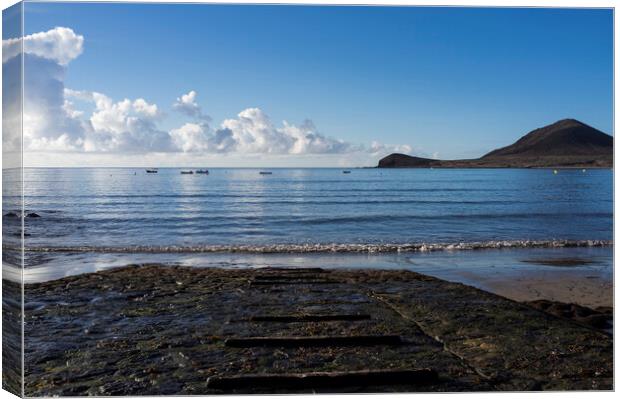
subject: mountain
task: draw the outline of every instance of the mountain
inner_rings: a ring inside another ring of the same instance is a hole
[[[564,119],[547,126],[531,131],[511,145],[494,150],[478,159],[460,160],[437,160],[415,157],[402,154],[390,154],[379,161],[378,168],[394,168],[398,167],[423,168],[431,167],[450,168],[529,167],[613,167],[613,137],[574,119]]]
[[[574,119],[565,119],[549,125],[532,131],[524,136],[512,145],[498,149],[487,154],[482,158],[489,158],[509,156],[584,156],[599,155],[603,156],[613,154],[613,137]]]
[[[379,163],[378,167],[382,167],[386,168],[393,167],[421,167],[419,168],[431,167],[439,161],[431,159],[416,157],[398,153],[393,153],[381,159]]]

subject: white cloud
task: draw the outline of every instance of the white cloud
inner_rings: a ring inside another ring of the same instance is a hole
[[[21,82],[21,58],[14,57],[2,63],[3,76],[2,93],[3,97],[2,106],[2,143],[5,154],[9,152],[17,153],[21,150],[22,140],[21,132],[22,118],[22,99],[21,95],[22,91]],[[13,159],[20,158],[13,156],[10,157],[6,156],[2,159],[4,163],[10,163],[9,158]]]
[[[57,143],[49,146],[50,151],[58,149],[60,145],[67,144],[65,150],[77,150],[83,142],[85,123],[80,119],[80,115],[73,110],[72,105],[66,101],[64,94],[64,82],[65,68],[54,61],[31,54],[24,54],[24,89],[23,130],[24,148],[44,148],[44,144]]]
[[[126,99],[115,103],[108,97],[102,94],[96,92],[92,94],[96,105],[97,106],[90,119],[92,126],[95,131],[115,133],[119,134],[124,132],[127,128],[129,115],[132,109],[132,104],[130,100]]]
[[[361,150],[361,146],[357,146],[343,141],[327,137],[316,132],[316,128],[311,120],[306,120],[302,125],[298,126],[289,123],[285,121],[283,122],[284,126],[279,130],[283,133],[293,138],[295,142],[288,152],[292,154],[324,154],[341,153]]]
[[[23,38],[23,46],[25,54],[31,54],[43,58],[54,61],[60,65],[65,66],[82,53],[84,38],[80,35],[76,35],[72,29],[64,27],[57,27],[48,31],[28,35]],[[3,63],[16,56],[21,52],[21,40],[18,38],[3,40],[2,44],[3,56]]]
[[[231,131],[239,151],[245,153],[258,153],[267,154],[272,153],[279,154],[286,153],[293,143],[292,137],[280,134],[273,126],[267,115],[257,108],[249,108],[240,112],[236,119],[228,119],[222,122],[221,128]]]
[[[77,99],[84,101],[92,101],[93,99],[92,92],[86,91],[75,90],[67,88],[66,89],[65,87],[63,92],[65,97],[67,97]]]
[[[174,147],[168,133],[158,128],[156,122],[161,115],[159,109],[156,104],[151,104],[142,98],[134,100],[126,99],[116,102],[104,94],[97,92],[80,91],[64,88],[65,97],[94,104],[94,109],[87,121],[89,129],[85,131],[83,145],[86,152],[162,152],[173,151]]]
[[[180,151],[187,153],[209,153],[214,154],[235,152],[238,143],[235,140],[231,131],[227,129],[219,129],[214,132],[209,131],[207,126],[203,124],[190,123],[186,123],[179,128],[171,130],[170,134],[175,145]]]
[[[158,108],[156,104],[151,104],[147,103],[143,98],[139,98],[133,101],[133,107],[134,111],[138,113],[147,117],[153,118],[158,116],[159,114]]]
[[[64,102],[63,107],[64,112],[71,118],[76,119],[80,118],[84,113],[80,111],[74,109],[74,103],[71,101],[65,98]]]
[[[285,121],[278,127],[274,125],[269,117],[260,108],[249,108],[240,112],[236,118],[223,120],[219,129],[212,131],[205,123],[186,123],[170,132],[174,145],[183,152],[190,153],[263,154],[278,156],[297,155],[370,154],[374,157],[385,155],[392,152],[412,153],[412,148],[407,145],[388,145],[375,142],[368,148],[329,137],[319,133],[312,121],[306,120],[300,126]]]
[[[359,148],[343,141],[327,137],[317,132],[313,123],[308,120],[298,126],[284,121],[281,127],[274,126],[269,117],[259,108],[249,108],[239,113],[236,119],[228,119],[222,122],[221,127],[231,132],[232,138],[236,144],[234,149],[239,152],[246,153],[277,154],[327,154],[342,153],[359,150]]]
[[[150,104],[141,98],[134,100],[126,99],[116,102],[102,93],[92,92],[89,99],[95,103],[95,108],[89,120],[93,133],[87,136],[85,142],[85,150],[95,152],[161,152],[174,151],[170,135],[157,127],[156,120],[159,114],[156,104]],[[88,99],[88,93],[82,92],[76,92],[78,97]]]
[[[178,97],[173,105],[174,109],[190,117],[205,121],[209,121],[210,119],[207,115],[203,114],[201,107],[197,104],[196,100],[197,92],[193,90]]]
[[[393,153],[398,153],[409,154],[413,152],[413,148],[409,145],[395,145],[383,144],[373,140],[370,147],[367,152],[374,155],[377,155]]]
[[[210,149],[208,143],[209,140],[202,126],[195,123],[185,123],[184,125],[176,129],[172,129],[170,133],[175,146],[184,152],[204,152]]]
[[[269,154],[271,159],[281,159],[294,155],[299,159],[311,157],[322,158],[337,155],[340,160],[363,159],[385,155],[390,152],[412,153],[412,148],[407,145],[388,145],[374,142],[368,147],[330,137],[319,132],[311,120],[307,120],[298,125],[284,121],[277,126],[260,108],[246,108],[234,118],[226,119],[215,129],[209,126],[210,119],[197,102],[197,93],[194,89],[178,97],[173,104],[173,109],[193,119],[168,131],[160,126],[165,115],[159,107],[143,98],[115,100],[100,92],[69,89],[65,87],[64,80],[67,65],[82,53],[84,38],[68,28],[58,27],[51,30],[30,35],[24,39],[25,87],[26,97],[24,103],[24,147],[26,151],[43,153],[66,152],[86,154],[116,154],[121,158],[127,154],[139,154],[145,159],[153,154],[166,153],[169,157],[177,159],[172,153],[194,157],[207,154],[261,159],[262,155]],[[3,126],[4,130],[19,131],[19,109],[12,109],[9,105],[21,103],[15,97],[20,90],[9,90],[12,86],[2,90],[7,100],[2,107],[7,117]],[[13,74],[20,64],[18,39],[3,40],[3,72]],[[18,146],[18,141],[7,139],[11,135],[6,133],[4,143]]]
[[[67,64],[82,53],[83,37],[75,34],[70,28],[57,27],[46,32],[37,33],[24,37],[24,91],[26,95],[23,101],[23,140],[25,148],[39,148],[51,151],[60,150],[79,150],[83,141],[83,122],[79,119],[79,115],[64,98],[64,77]],[[3,110],[12,122],[6,124],[5,135],[19,137],[20,125],[14,122],[19,120],[20,109],[15,105],[22,103],[20,90],[8,89],[4,94]],[[19,76],[19,72],[16,68],[21,67],[21,49],[22,41],[18,39],[8,39],[2,41],[3,53],[3,73],[7,76]],[[9,140],[11,146],[18,144],[20,140]]]
[[[75,139],[66,134],[63,134],[56,138],[41,137],[35,138],[31,138],[28,143],[28,149],[31,151],[56,152],[75,152],[80,151],[83,147],[83,141],[81,138]]]

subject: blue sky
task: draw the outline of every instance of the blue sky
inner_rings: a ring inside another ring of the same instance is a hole
[[[188,123],[187,115],[176,111],[172,105],[178,97],[194,89],[202,114],[210,116],[209,127],[214,133],[224,121],[249,108],[259,108],[279,128],[283,119],[298,127],[310,118],[313,132],[351,144],[346,150],[329,150],[330,156],[312,153],[301,155],[320,166],[337,165],[340,152],[360,151],[357,146],[370,147],[373,140],[383,144],[385,151],[410,147],[412,154],[449,158],[477,157],[492,149],[509,144],[530,130],[569,116],[612,134],[613,16],[611,9],[555,9],[265,6],[27,3],[25,7],[25,35],[65,26],[83,37],[83,51],[66,66],[64,86],[72,90],[103,93],[113,101],[142,98],[158,107],[157,129],[166,132]],[[372,165],[381,154],[364,151],[349,160],[356,165]],[[278,164],[297,165],[296,155],[279,156]],[[89,104],[77,100],[72,106],[88,115]],[[219,153],[213,156],[221,160],[225,154]]]

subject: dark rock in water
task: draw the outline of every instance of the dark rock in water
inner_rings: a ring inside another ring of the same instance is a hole
[[[380,168],[428,168],[432,167],[445,168],[489,168],[493,167],[512,168],[581,167],[613,167],[613,137],[574,119],[563,119],[547,126],[533,130],[511,145],[494,150],[477,159],[445,160],[438,160],[415,157],[403,154],[391,154],[380,160],[378,166]]]
[[[4,217],[9,218],[16,218],[20,216],[14,212],[9,212],[5,214],[4,213]],[[26,214],[26,217],[31,218],[37,218],[41,217],[40,215],[34,212],[32,212]]]

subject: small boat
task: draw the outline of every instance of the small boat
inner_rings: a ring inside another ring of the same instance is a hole
[[[194,172],[190,170],[188,171],[181,171],[180,173],[184,175],[194,174]]]
[[[273,173],[269,171],[260,171],[259,174],[264,175],[270,175]]]
[[[343,170],[342,173],[345,174],[349,174],[352,172],[349,170]]]
[[[158,169],[153,168],[151,169],[146,169],[146,173],[158,173]]]
[[[208,175],[209,173],[209,171],[205,169],[204,170],[200,169],[198,170],[194,173],[199,174],[204,174]]]

